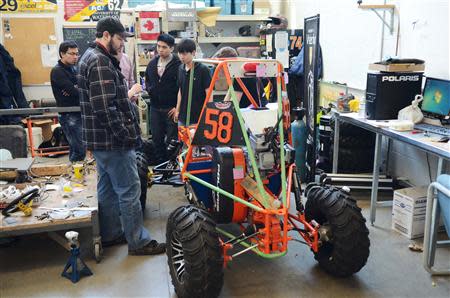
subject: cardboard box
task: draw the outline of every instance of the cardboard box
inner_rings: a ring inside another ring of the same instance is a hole
[[[414,64],[410,63],[404,64],[391,64],[387,65],[372,63],[374,64],[369,64],[369,70],[373,70],[387,72],[417,72],[424,71],[425,67],[425,64]]]
[[[255,0],[253,1],[254,9],[254,15],[264,15],[269,16],[271,11],[271,7],[270,2],[269,0]]]
[[[401,189],[394,192],[392,215],[392,229],[411,239],[417,238],[423,236],[424,232],[427,197],[427,186],[420,187],[414,187]]]
[[[47,141],[51,140],[52,136],[53,136],[53,132],[51,127],[53,123],[53,120],[49,119],[46,119],[42,120],[32,120],[33,126],[40,127],[42,130],[42,135],[43,141]],[[38,146],[39,145],[35,145],[36,149]]]

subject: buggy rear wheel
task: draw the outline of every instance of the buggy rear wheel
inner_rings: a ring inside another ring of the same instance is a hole
[[[314,220],[321,225],[321,245],[318,252],[315,254],[315,258],[323,269],[334,276],[343,277],[349,276],[357,272],[366,264],[369,254],[370,241],[368,236],[369,232],[365,224],[365,219],[361,213],[361,209],[356,205],[356,200],[347,193],[331,186],[324,186],[314,185],[306,190],[307,196],[307,200],[305,208],[305,213],[307,221]]]
[[[217,231],[215,229],[216,224],[209,213],[195,206],[190,205],[180,207],[171,213],[168,219],[167,225],[166,236],[168,264],[172,280],[177,296],[181,298],[188,297],[217,297],[220,293],[223,283],[223,259],[222,252]]]

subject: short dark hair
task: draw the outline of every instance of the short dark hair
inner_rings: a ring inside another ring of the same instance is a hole
[[[178,52],[181,53],[193,53],[195,50],[196,52],[196,46],[195,42],[191,39],[187,39],[187,38],[181,40],[177,47]]]
[[[64,55],[68,50],[70,48],[78,48],[78,47],[75,41],[69,40],[61,43],[59,47],[59,55],[61,58],[63,53]]]
[[[223,58],[238,57],[238,53],[237,52],[234,48],[227,46],[218,50],[212,57],[213,58]]]
[[[167,34],[160,34],[157,39],[157,41],[160,41],[166,43],[169,47],[173,47],[175,43],[175,40],[171,35]]]

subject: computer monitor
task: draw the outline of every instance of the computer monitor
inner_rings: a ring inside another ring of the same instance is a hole
[[[442,118],[449,115],[450,111],[450,81],[441,79],[433,78],[428,77],[423,91],[423,99],[421,107],[422,111],[423,111],[430,116],[438,118]]]

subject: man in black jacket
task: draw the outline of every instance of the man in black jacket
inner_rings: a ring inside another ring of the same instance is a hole
[[[152,137],[155,147],[155,151],[158,156],[156,157],[157,163],[161,163],[167,159],[167,144],[173,139],[177,139],[177,124],[173,118],[176,110],[178,87],[177,78],[180,61],[177,56],[172,54],[175,41],[173,37],[167,34],[160,34],[157,40],[157,49],[158,55],[153,58],[148,65],[146,71],[146,84],[147,90],[150,96],[150,113]]]
[[[50,73],[52,90],[58,107],[70,107],[79,106],[79,93],[77,87],[76,71],[75,67],[78,61],[79,53],[77,44],[73,41],[65,41],[60,44],[59,51],[60,60],[59,60],[57,65],[52,69]],[[70,147],[69,160],[72,162],[82,161],[85,157],[85,149],[82,144],[81,119],[81,112],[68,112],[66,113],[60,113],[59,120]]]

